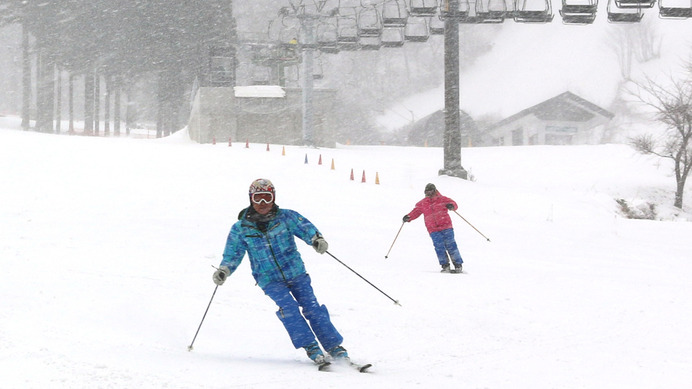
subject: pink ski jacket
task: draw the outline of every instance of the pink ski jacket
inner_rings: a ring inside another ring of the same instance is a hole
[[[455,210],[459,209],[456,202],[449,198],[440,194],[438,190],[432,197],[426,197],[418,202],[413,209],[408,215],[413,221],[423,213],[425,225],[429,233],[431,233],[447,229],[453,228],[453,225],[445,204],[453,204]]]

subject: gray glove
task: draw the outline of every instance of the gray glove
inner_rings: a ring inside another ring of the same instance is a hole
[[[230,269],[226,266],[222,266],[216,270],[213,275],[213,280],[215,284],[220,286],[221,285],[225,282],[226,278],[231,275]]]
[[[321,236],[317,236],[313,238],[313,240],[312,244],[316,252],[320,254],[324,254],[328,249],[328,244]]]

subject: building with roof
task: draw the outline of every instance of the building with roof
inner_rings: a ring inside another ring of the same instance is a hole
[[[607,123],[613,118],[614,114],[568,91],[519,112],[492,125],[485,130],[483,136],[485,145],[562,145],[595,144],[600,143]]]

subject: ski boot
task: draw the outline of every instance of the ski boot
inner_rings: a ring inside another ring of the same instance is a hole
[[[324,355],[317,342],[314,342],[309,345],[304,347],[308,356],[314,363],[318,365],[322,365],[326,363],[326,360]]]

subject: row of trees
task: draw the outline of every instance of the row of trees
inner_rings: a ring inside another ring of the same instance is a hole
[[[158,104],[157,133],[161,136],[179,128],[180,109],[186,101],[185,95],[194,78],[206,64],[209,47],[230,46],[236,39],[231,0],[0,0],[0,27],[17,23],[22,25],[23,67],[23,126],[28,129],[32,90],[31,80],[35,80],[36,131],[54,132],[54,112],[60,112],[60,92],[62,81],[54,75],[64,72],[69,73],[69,113],[72,121],[73,86],[75,77],[84,77],[84,120],[86,133],[94,132],[93,123],[99,115],[100,99],[99,87],[103,81],[106,88],[105,118],[109,118],[110,96],[114,94],[114,112],[115,132],[119,131],[120,113],[120,92],[125,91],[143,77],[155,74],[158,78],[156,95]]]

